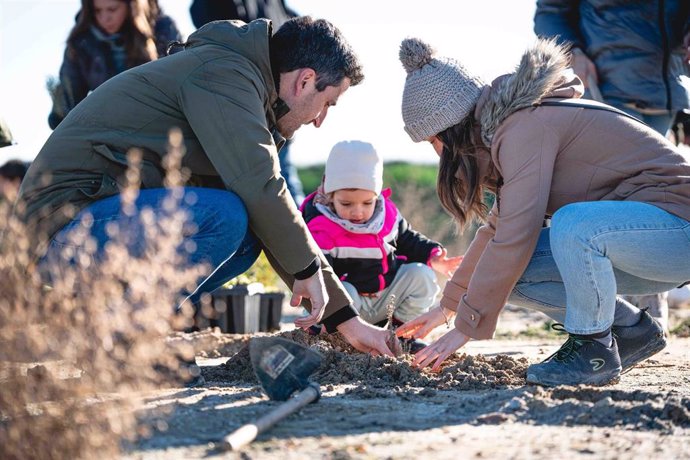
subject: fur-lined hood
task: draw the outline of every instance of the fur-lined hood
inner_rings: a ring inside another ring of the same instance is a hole
[[[535,45],[525,52],[515,72],[496,78],[490,86],[485,87],[478,101],[475,116],[479,121],[481,126],[482,140],[486,145],[490,146],[497,128],[504,120],[517,111],[538,104],[542,99],[551,97],[564,98],[579,98],[585,93],[582,82],[569,67],[570,63],[567,48],[556,44],[554,40],[538,40]]]

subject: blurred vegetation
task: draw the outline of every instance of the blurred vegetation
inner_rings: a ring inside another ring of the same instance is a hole
[[[223,286],[228,288],[233,286],[250,284],[256,282],[263,284],[266,292],[279,291],[288,291],[287,287],[273,269],[267,259],[263,251],[256,262],[244,273],[236,277],[229,281]]]
[[[497,331],[495,337],[499,339],[515,339],[519,338],[542,339],[556,339],[562,336],[562,333],[552,328],[555,321],[549,319],[540,324],[527,326],[525,329],[518,331]]]
[[[671,329],[670,333],[674,336],[684,338],[690,337],[690,319],[685,319],[681,321],[681,322]]]
[[[415,184],[420,187],[435,190],[437,175],[437,166],[429,164],[425,165],[402,162],[390,162],[384,164],[384,188],[389,187],[394,189],[404,184]],[[324,173],[325,165],[321,164],[298,169],[298,173],[301,180],[305,194],[308,194],[316,190],[322,179]]]

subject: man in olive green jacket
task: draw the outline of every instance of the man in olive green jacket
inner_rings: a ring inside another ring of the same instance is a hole
[[[248,23],[221,21],[208,24],[192,34],[182,51],[123,73],[106,82],[72,110],[47,141],[30,168],[19,193],[26,207],[26,218],[36,242],[42,262],[56,260],[50,256],[70,242],[68,233],[88,214],[93,221],[91,231],[101,250],[108,239],[106,222],[115,221],[130,234],[131,254],[142,250],[142,229],[122,214],[119,193],[126,182],[127,154],[133,147],[142,152],[140,193],[136,205],[164,215],[163,158],[167,151],[169,130],[179,129],[186,152],[181,165],[190,173],[183,192],[194,199],[182,199],[198,232],[189,237],[196,249],[189,257],[189,263],[206,263],[215,268],[189,296],[192,302],[248,269],[263,248],[272,264],[293,291],[292,306],[303,301],[311,313],[295,323],[304,328],[322,321],[329,331],[340,330],[355,348],[377,354],[392,354],[386,343],[387,332],[361,322],[348,296],[311,237],[280,175],[277,150],[301,125],[312,124],[319,127],[341,94],[364,78],[358,59],[338,30],[328,22],[305,17],[289,20],[273,36],[270,21],[259,20]]]

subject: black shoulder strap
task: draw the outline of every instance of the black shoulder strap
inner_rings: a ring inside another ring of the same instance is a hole
[[[647,124],[638,118],[631,115],[621,110],[606,104],[591,100],[569,99],[556,100],[550,99],[552,100],[543,100],[534,105],[551,106],[574,107],[609,111],[627,117],[645,125],[648,126]]]

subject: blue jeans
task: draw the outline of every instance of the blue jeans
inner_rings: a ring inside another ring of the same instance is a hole
[[[554,213],[550,228],[543,228],[535,250],[527,267],[510,296],[509,303],[539,310],[565,325],[566,331],[576,334],[591,334],[604,331],[612,326],[618,295],[642,295],[667,291],[690,279],[690,223],[653,205],[637,202],[619,201],[577,202],[566,206]]]
[[[211,292],[248,269],[260,255],[260,248],[254,236],[248,230],[248,216],[244,205],[238,196],[232,192],[216,189],[187,187],[176,210],[183,211],[185,215],[183,230],[185,241],[178,250],[188,265],[207,264],[214,269],[209,275],[199,280],[196,289],[191,292],[180,292],[181,296],[196,304],[203,293]],[[96,263],[104,257],[104,249],[115,224],[122,239],[132,257],[140,257],[145,249],[144,226],[141,221],[142,211],[153,212],[153,222],[158,222],[172,213],[164,202],[170,192],[165,189],[143,189],[136,200],[134,213],[123,212],[120,194],[95,202],[83,210],[68,224],[55,235],[51,241],[47,253],[42,260],[41,264],[71,264],[75,260],[65,260],[59,255],[68,246],[73,246],[77,253],[85,248],[74,245],[70,237],[71,231],[92,219],[90,234],[95,240],[97,247],[93,255]]]

